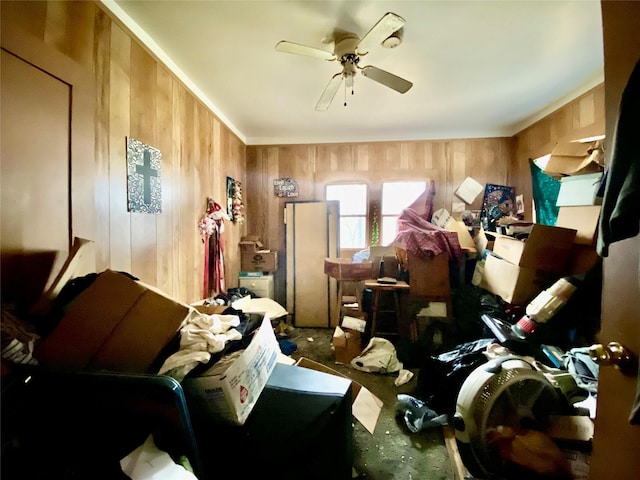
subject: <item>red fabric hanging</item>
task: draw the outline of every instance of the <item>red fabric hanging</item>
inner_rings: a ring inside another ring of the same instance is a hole
[[[228,216],[221,206],[211,198],[207,198],[207,211],[200,221],[200,231],[203,236],[204,250],[204,267],[203,290],[203,298],[209,298],[225,291],[224,266],[224,243],[223,239],[224,225],[224,220],[229,220]]]

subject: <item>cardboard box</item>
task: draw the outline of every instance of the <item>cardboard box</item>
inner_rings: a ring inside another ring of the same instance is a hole
[[[543,290],[559,278],[559,274],[538,269],[518,266],[493,255],[488,255],[482,268],[479,261],[476,268],[481,270],[480,277],[474,279],[478,286],[487,290],[492,293],[501,297],[505,302],[517,305],[525,305]]]
[[[577,230],[539,224],[534,224],[532,229],[526,241],[503,235],[497,235],[493,250],[494,254],[517,266],[554,272],[564,272],[566,267]]]
[[[255,235],[249,235],[241,237],[239,244],[242,253],[254,253],[263,250],[264,246],[261,241],[259,236]]]
[[[543,171],[549,174],[573,175],[578,174],[595,173],[601,171],[604,164],[604,156],[603,145],[601,141],[587,142],[578,142],[562,141],[557,143],[553,149],[546,165],[544,166]]]
[[[185,392],[192,401],[201,407],[200,411],[205,412],[212,420],[227,423],[243,425],[251,412],[264,388],[275,366],[280,349],[273,330],[269,316],[265,315],[260,326],[254,333],[249,345],[246,349],[227,355],[214,364],[210,369],[196,377],[187,377],[181,382]]]
[[[588,245],[574,244],[569,260],[567,270],[567,274],[574,275],[585,274],[598,263],[601,259],[597,253],[594,245]]]
[[[324,273],[329,276],[338,280],[364,280],[378,277],[378,272],[374,271],[373,262],[366,261],[355,263],[350,259],[344,258],[326,258],[324,261]]]
[[[597,196],[603,176],[602,172],[590,174],[574,175],[563,177],[560,181],[560,187],[556,203],[557,207],[569,206],[592,205],[597,205],[602,203],[602,198]]]
[[[332,341],[336,363],[341,363],[348,364],[351,360],[359,355],[362,351],[362,344],[361,335],[359,331],[338,327],[335,328]]]
[[[482,226],[481,226],[479,231],[474,240],[479,258],[484,258],[486,250],[492,251],[494,247],[495,238],[497,234],[494,232],[488,232],[484,230]]]
[[[69,310],[50,335],[39,344],[34,355],[43,366],[67,369],[105,370],[135,373],[154,373],[149,370],[163,349],[178,333],[191,308],[187,305],[172,299],[153,287],[134,280],[127,275],[106,269],[76,299]]]
[[[449,257],[447,253],[442,253],[427,259],[421,258],[407,251],[407,266],[409,277],[410,295],[417,296],[422,296],[445,297],[450,295]]]
[[[577,231],[574,241],[575,244],[586,245],[594,245],[597,237],[598,227],[601,209],[601,205],[589,205],[587,206],[572,206],[560,207],[556,222],[556,226],[573,229]]]
[[[277,255],[277,251],[263,251],[254,253],[241,252],[241,270],[244,271],[270,271],[268,272],[276,271],[278,266]]]

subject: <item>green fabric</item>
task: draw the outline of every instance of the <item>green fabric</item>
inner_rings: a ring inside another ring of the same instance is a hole
[[[559,209],[556,205],[560,187],[560,181],[553,178],[545,173],[530,159],[529,161],[532,179],[532,186],[533,196],[536,218],[536,223],[553,226],[555,225],[557,218]]]

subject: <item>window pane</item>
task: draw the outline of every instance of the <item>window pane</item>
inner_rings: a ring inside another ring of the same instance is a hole
[[[340,217],[340,248],[363,248],[366,246],[365,241],[366,228],[365,227],[365,216],[355,217]]]
[[[425,190],[426,186],[426,181],[408,181],[406,182],[384,182],[382,185],[382,215],[399,215],[402,211],[405,208],[415,201]]]
[[[326,192],[326,200],[338,200],[340,203],[340,215],[366,215],[367,207],[367,186],[364,184],[341,184],[339,185],[327,185]]]
[[[382,239],[381,246],[389,246],[394,239],[397,233],[397,222],[398,216],[386,216],[382,218]]]

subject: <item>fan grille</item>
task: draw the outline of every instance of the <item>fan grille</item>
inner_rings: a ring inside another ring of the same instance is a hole
[[[470,413],[477,427],[475,436],[471,440],[470,446],[479,464],[488,475],[499,474],[504,471],[505,465],[494,446],[487,442],[486,437],[487,433],[500,425],[521,428],[542,430],[548,425],[550,415],[560,412],[560,400],[553,386],[541,373],[531,369],[515,368],[504,370],[500,373],[491,377],[482,387],[474,400]]]

